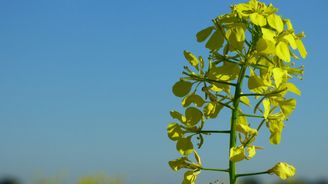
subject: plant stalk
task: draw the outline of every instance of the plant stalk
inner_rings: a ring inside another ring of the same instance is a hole
[[[232,110],[231,121],[230,145],[229,150],[229,154],[231,149],[232,148],[236,146],[236,136],[237,138],[236,130],[236,126],[238,114],[240,99],[243,78],[244,78],[247,66],[244,63],[241,68],[240,74],[238,78],[235,90],[235,92],[233,100],[233,105],[234,109]],[[236,163],[229,160],[229,174],[230,184],[236,184],[237,179],[236,170]]]

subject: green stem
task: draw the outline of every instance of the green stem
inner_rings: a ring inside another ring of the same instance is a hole
[[[230,134],[230,130],[201,130],[203,131],[199,131],[199,133],[219,133],[226,134]]]
[[[258,64],[249,64],[250,66],[255,68],[258,69],[266,69],[269,67],[264,65]]]
[[[232,110],[231,123],[230,143],[230,149],[236,146],[236,136],[237,138],[236,130],[236,126],[238,114],[239,105],[240,101],[240,95],[242,91],[241,89],[242,87],[242,83],[247,67],[244,63],[244,65],[242,65],[241,69],[237,82],[236,86],[235,91],[234,97],[233,104],[234,109]],[[229,161],[229,174],[230,184],[236,184],[237,179],[236,174],[236,166],[235,162]]]
[[[216,101],[217,103],[222,105],[232,110],[234,109],[234,108],[225,103],[219,102],[221,101]]]
[[[264,118],[264,116],[257,115],[247,114],[240,114],[239,116],[253,117],[256,118]]]
[[[205,78],[200,77],[195,75],[190,74],[186,72],[184,72],[182,73],[190,77],[191,77],[196,80],[201,81],[211,82],[223,84],[234,86],[236,86],[236,85],[235,83],[225,82],[227,81],[216,80]]]
[[[251,176],[255,175],[268,174],[268,171],[264,171],[264,172],[249,173],[239,174],[235,176],[237,177]]]
[[[215,98],[213,99],[212,100],[211,95],[212,95],[207,88],[205,81],[204,83],[204,88],[205,86],[204,90],[205,94],[209,95],[211,101],[213,101],[232,110],[233,110],[233,106],[232,108],[229,104],[231,101],[225,103],[221,102],[222,100],[225,100],[223,99],[222,98],[221,101],[219,101]]]
[[[244,147],[248,146],[248,144],[250,144],[252,142],[256,135],[252,135],[252,137],[248,139],[248,140],[244,145]],[[259,125],[257,129],[258,132],[264,123],[265,121],[265,120],[264,118]]]
[[[257,129],[258,132],[264,123],[265,121],[265,120],[264,118],[259,125]]]
[[[216,61],[212,63],[215,65],[221,62],[222,61],[228,62],[233,64],[240,65],[242,65],[240,63],[229,60],[225,58],[222,58],[222,60]]]
[[[212,168],[200,168],[201,170],[214,171],[225,172],[229,172],[229,170],[228,169],[224,169]]]
[[[275,91],[268,93],[260,94],[262,93],[257,93],[245,94],[241,94],[241,96],[269,96],[273,95],[278,94],[288,89],[286,88],[284,88],[284,89],[276,91]]]

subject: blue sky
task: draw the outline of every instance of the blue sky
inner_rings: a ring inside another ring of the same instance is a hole
[[[0,99],[0,175],[14,175],[29,183],[39,176],[54,176],[64,172],[73,179],[81,176],[100,171],[125,177],[128,183],[141,183],[172,184],[179,183],[182,173],[178,174],[171,171],[166,161],[179,157],[174,144],[166,136],[166,125],[171,121],[168,111],[179,106],[179,101],[171,92],[171,87],[178,79],[185,63],[182,52],[185,48],[199,54],[207,54],[202,44],[196,43],[195,34],[201,29],[211,24],[211,18],[229,11],[229,4],[245,1],[229,1],[209,0],[205,1],[187,0],[174,1],[146,0],[132,1],[96,0],[35,0],[31,1],[15,0],[1,0],[0,5]],[[297,108],[284,130],[282,143],[278,146],[269,145],[266,136],[258,143],[266,148],[253,160],[240,165],[241,170],[262,170],[270,167],[279,161],[286,161],[296,165],[299,177],[317,178],[327,176],[328,160],[325,155],[328,151],[326,109],[327,74],[325,70],[328,66],[326,59],[328,38],[326,34],[328,26],[327,0],[307,1],[284,0],[271,1],[279,8],[280,15],[291,19],[296,30],[307,32],[305,42],[310,56],[303,62],[305,66],[305,79],[296,83],[304,94],[298,100]],[[227,154],[226,138],[219,136],[208,137],[207,151],[203,150],[204,160],[213,167],[226,164]],[[202,183],[216,180],[216,174],[204,174],[199,178]]]

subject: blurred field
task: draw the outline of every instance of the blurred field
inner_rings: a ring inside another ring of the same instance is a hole
[[[240,182],[240,184],[328,184],[328,180],[319,179],[314,181],[312,181],[304,179],[284,181],[275,182],[273,183],[269,183],[252,178],[251,179],[247,179]]]
[[[96,175],[85,176],[80,178],[75,182],[72,183],[74,184],[124,184],[123,179],[122,179],[118,177],[108,176],[104,174],[94,174]],[[64,182],[64,178],[60,177],[43,177],[45,178],[40,178],[33,182],[36,184],[67,184],[67,180],[66,182]],[[19,179],[11,177],[7,177],[7,178],[0,179],[0,184],[25,184],[19,180]]]
[[[99,174],[101,175],[86,176],[79,179],[73,184],[125,184],[125,182],[120,178],[112,177]],[[262,181],[252,178],[248,179],[246,179],[239,182],[239,184],[328,184],[328,180],[320,179],[313,181],[305,180],[293,180],[270,183]],[[60,179],[52,178],[43,178],[39,180],[34,184],[63,184],[63,183]],[[25,184],[21,182],[20,183],[19,179],[11,177],[7,177],[9,178],[4,178],[0,179],[0,184]],[[217,184],[226,184],[224,183],[214,183]],[[198,183],[201,184],[203,183]]]

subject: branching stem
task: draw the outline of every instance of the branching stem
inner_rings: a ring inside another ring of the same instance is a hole
[[[216,102],[219,103],[219,104],[224,106],[232,110],[234,110],[234,108],[225,103],[223,103],[219,101]]]
[[[198,132],[201,133],[219,133],[226,134],[230,134],[231,131],[229,130],[202,130]]]
[[[242,94],[239,96],[270,96],[281,93],[282,92],[286,90],[287,90],[287,88],[283,88],[285,89],[275,91],[268,93],[262,93],[264,94],[258,93],[254,93],[246,94]]]
[[[202,78],[198,76],[190,74],[186,72],[184,72],[182,73],[190,77],[191,77],[196,80],[198,81],[202,81],[211,82],[223,84],[234,86],[236,86],[236,84],[234,83],[232,83],[224,81],[211,79],[206,78]]]
[[[257,118],[264,118],[264,116],[257,115],[247,114],[241,114],[238,116],[243,116]]]
[[[229,172],[229,169],[225,169],[211,168],[200,168],[201,170],[214,171],[225,172]]]
[[[240,177],[249,176],[257,175],[268,174],[268,171],[264,171],[262,172],[248,173],[241,174],[237,174],[236,177]]]
[[[252,135],[252,137],[248,139],[249,140],[245,143],[244,147],[248,146],[248,144],[250,144],[255,137],[257,135],[253,134],[255,135]],[[257,129],[258,132],[264,123],[265,121],[265,120],[264,118],[259,125]]]

